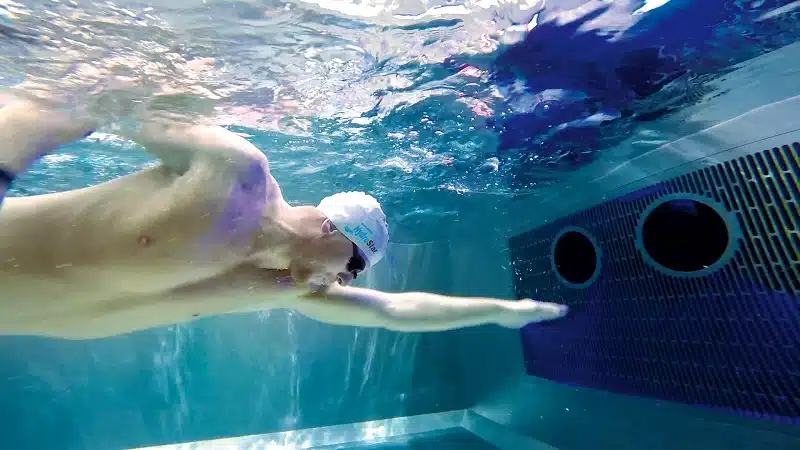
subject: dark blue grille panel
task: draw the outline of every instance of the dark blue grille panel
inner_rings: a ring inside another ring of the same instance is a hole
[[[553,301],[571,305],[571,314],[566,320],[528,326],[521,331],[528,373],[560,382],[708,407],[781,422],[800,423],[800,162],[800,144],[795,143],[695,171],[588,209],[512,238],[510,242],[518,297]],[[678,194],[700,196],[730,213],[740,233],[735,240],[735,252],[723,267],[702,277],[671,276],[646,263],[636,243],[636,227],[642,213],[658,198]],[[592,235],[602,250],[600,273],[595,282],[582,290],[563,286],[551,268],[550,254],[555,236],[567,226],[580,227]]]

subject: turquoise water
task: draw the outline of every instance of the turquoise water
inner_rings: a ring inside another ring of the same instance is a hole
[[[419,290],[514,298],[507,247],[508,225],[535,213],[513,209],[513,199],[529,198],[579,172],[630,135],[643,136],[630,159],[709,124],[680,120],[689,108],[701,109],[729,89],[721,88],[731,66],[798,41],[797,1],[565,1],[557,2],[414,2],[380,3],[247,1],[19,3],[0,3],[0,74],[3,85],[35,81],[51,92],[70,92],[72,104],[103,91],[96,110],[115,114],[123,96],[151,99],[158,89],[188,90],[163,94],[162,108],[180,116],[208,116],[244,135],[269,156],[274,174],[292,204],[313,204],[329,193],[346,189],[369,191],[382,200],[393,232],[389,261],[364,278],[365,285],[391,290]],[[329,444],[281,434],[285,448],[417,448],[557,448],[561,449],[798,448],[798,429],[700,411],[692,407],[552,383],[525,375],[519,332],[489,327],[426,335],[326,326],[287,311],[215,318],[98,341],[74,342],[22,337],[0,338],[0,421],[8,449],[120,449],[307,429],[329,434],[329,426],[468,409],[493,423],[465,428],[459,421],[408,435],[387,426],[359,434],[364,441]],[[42,159],[20,180],[11,195],[32,195],[84,187],[130,173],[153,162],[142,150],[114,136],[113,126]],[[115,76],[134,77],[134,87],[116,90]],[[755,91],[761,77],[751,75],[738,89]],[[675,128],[655,127],[663,119],[670,119]],[[494,423],[504,431],[490,434]]]
[[[76,7],[31,1],[25,14],[9,7],[0,10],[8,39],[2,45],[2,82],[7,86],[23,80],[66,95],[74,105],[88,94],[105,114],[117,114],[116,97],[147,99],[160,92],[160,108],[178,115],[206,115],[245,134],[270,156],[276,176],[295,203],[312,203],[341,188],[369,190],[385,204],[398,241],[422,242],[443,236],[436,225],[478,207],[533,195],[593,161],[600,153],[653,120],[718,96],[716,82],[732,65],[796,41],[799,34],[793,2],[718,0],[703,5],[689,0],[612,2],[573,0],[544,5],[540,0],[491,4],[464,2],[400,3],[395,8],[380,2],[360,13],[348,9],[348,2],[227,2],[190,2],[181,7],[133,2],[118,5],[87,2]],[[85,153],[44,160],[18,187],[17,194],[41,193],[87,185],[135,170],[147,161],[140,152],[129,151],[125,143],[99,133]],[[645,152],[673,138],[669,132],[653,129],[638,151]],[[132,79],[135,87],[121,89],[117,76]],[[42,18],[49,14],[62,19],[53,23]],[[106,91],[99,99],[89,93]]]

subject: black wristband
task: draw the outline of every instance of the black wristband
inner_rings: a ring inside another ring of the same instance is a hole
[[[0,166],[0,183],[4,183],[6,187],[10,187],[15,178],[15,174],[11,171]]]

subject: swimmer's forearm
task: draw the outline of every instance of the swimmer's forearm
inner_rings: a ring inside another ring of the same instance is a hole
[[[328,307],[328,311],[320,311],[316,318],[328,322],[335,317],[336,323],[359,326],[378,326],[398,331],[415,332],[438,331],[489,324],[498,324],[504,322],[513,312],[513,302],[486,298],[476,298],[453,297],[423,292],[389,293],[368,289],[337,286],[330,287],[323,295],[324,299],[316,300]],[[339,308],[338,313],[332,308]]]
[[[90,134],[97,125],[91,121],[71,117],[62,112],[48,111],[38,104],[31,101],[19,101],[0,109],[0,163],[0,203],[1,205],[15,177],[24,171],[40,157],[72,141]]]
[[[65,112],[49,110],[38,104],[31,101],[19,101],[0,109],[0,135],[3,139],[0,143],[0,166],[11,174],[16,175],[24,171],[41,156],[77,139],[87,136],[97,125],[91,121],[68,116]]]
[[[0,206],[17,175],[26,169],[31,162],[35,160],[36,156],[29,146],[19,140],[30,140],[28,136],[20,136],[25,130],[20,130],[19,123],[25,114],[26,105],[20,104],[14,104],[0,109],[0,135],[4,141],[0,145]]]

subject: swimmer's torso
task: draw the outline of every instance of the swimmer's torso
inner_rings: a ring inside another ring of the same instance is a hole
[[[275,291],[276,278],[287,274],[248,266],[246,260],[261,220],[269,214],[267,202],[282,200],[264,195],[264,186],[249,185],[210,163],[194,165],[180,176],[160,165],[103,184],[80,190],[39,196],[7,199],[0,216],[0,334],[56,334],[79,337],[109,334],[185,321],[193,317],[222,313],[264,303],[268,290]],[[267,171],[264,183],[277,185]],[[209,295],[185,294],[192,290],[202,290]]]

